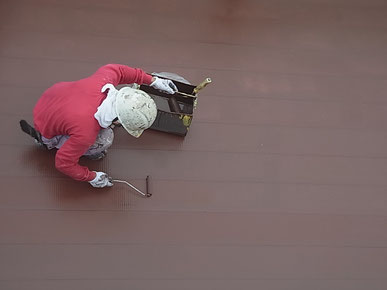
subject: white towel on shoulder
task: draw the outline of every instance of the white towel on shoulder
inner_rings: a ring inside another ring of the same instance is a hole
[[[110,126],[111,125],[113,120],[117,117],[117,112],[116,114],[115,106],[116,98],[118,91],[112,84],[108,83],[103,86],[101,90],[102,93],[109,89],[109,91],[106,98],[105,99],[98,108],[96,114],[95,112],[94,116],[97,120],[102,128],[106,128]]]

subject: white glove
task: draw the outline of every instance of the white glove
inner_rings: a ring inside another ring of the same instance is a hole
[[[177,92],[178,90],[176,86],[171,80],[163,79],[157,77],[153,77],[156,79],[149,85],[152,87],[164,93],[171,94],[173,94]]]
[[[94,172],[96,173],[96,177],[92,180],[88,182],[94,187],[99,188],[100,188],[108,186],[108,187],[113,186],[112,182],[111,182],[109,177],[106,173],[102,172]]]

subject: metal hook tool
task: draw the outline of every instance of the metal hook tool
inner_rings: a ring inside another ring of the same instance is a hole
[[[143,192],[128,182],[123,180],[113,179],[110,181],[114,182],[123,183],[127,185],[142,195],[142,196],[147,197],[151,197],[152,195],[149,191],[149,176],[147,176],[146,179],[146,193]]]

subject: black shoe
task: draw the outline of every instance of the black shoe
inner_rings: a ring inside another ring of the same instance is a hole
[[[45,144],[43,143],[42,139],[41,134],[37,131],[30,125],[24,120],[20,120],[20,126],[23,132],[24,132],[29,135],[35,139],[36,143],[47,148]]]

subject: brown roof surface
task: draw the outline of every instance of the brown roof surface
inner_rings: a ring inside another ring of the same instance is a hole
[[[0,4],[0,78],[1,100],[0,114],[2,165],[0,169],[0,289],[56,290],[65,289],[189,289],[342,290],[387,289],[387,132],[387,16],[387,2],[383,0],[319,0],[199,1],[2,0]],[[151,175],[152,199],[143,199],[119,183],[110,189],[96,190],[86,183],[74,182],[54,169],[54,152],[48,153],[35,147],[31,139],[19,130],[18,120],[32,120],[32,109],[40,94],[54,82],[74,80],[87,76],[105,63],[122,63],[152,71],[176,72],[196,84],[210,76],[214,82],[201,92],[190,131],[185,139],[149,130],[138,140],[130,137],[121,129],[116,130],[115,143],[104,161],[82,161],[93,169],[106,171],[115,178],[126,179],[143,189],[146,175]]]

